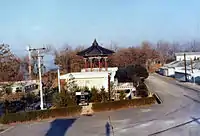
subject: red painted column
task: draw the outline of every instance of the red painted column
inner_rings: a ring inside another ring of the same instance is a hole
[[[105,63],[105,70],[107,71],[108,66],[107,65],[107,57],[104,57]]]
[[[101,58],[99,56],[98,60],[99,66],[99,71],[101,71]]]
[[[85,66],[85,70],[87,73],[87,60],[88,59],[84,58]]]
[[[92,72],[92,70],[93,65],[92,58],[89,58],[90,62],[90,68]]]

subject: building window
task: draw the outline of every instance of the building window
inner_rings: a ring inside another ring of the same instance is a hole
[[[16,92],[22,92],[22,87],[17,87],[16,90]]]

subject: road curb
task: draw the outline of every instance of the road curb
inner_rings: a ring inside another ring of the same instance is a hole
[[[153,95],[153,97],[155,97],[158,104],[162,104],[164,102],[162,100],[156,92],[152,91],[150,91],[149,86],[148,87],[147,83],[144,84],[147,86],[148,91],[152,93]]]
[[[160,98],[156,92],[155,94],[154,92],[153,97],[155,97],[158,104],[162,104],[163,102]]]

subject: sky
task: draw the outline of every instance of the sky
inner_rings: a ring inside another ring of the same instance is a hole
[[[96,38],[99,43],[105,45],[109,45],[112,41],[120,46],[132,46],[143,41],[155,42],[160,40],[171,41],[183,41],[196,39],[200,38],[200,7],[199,9],[200,1],[198,0],[0,0],[0,43],[5,43],[10,45],[12,49],[17,55],[26,54],[26,46],[30,45],[33,47],[40,47],[47,44],[50,44],[57,48],[61,48],[66,44],[72,45],[74,47],[79,45],[90,46],[94,39]]]

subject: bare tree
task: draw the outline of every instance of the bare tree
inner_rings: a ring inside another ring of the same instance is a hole
[[[0,47],[0,81],[8,81],[21,80],[23,79],[23,75],[22,74],[24,73],[20,73],[21,64],[21,60],[12,53],[9,48],[9,45],[3,44],[1,44]]]
[[[190,52],[199,52],[200,50],[200,42],[199,42],[195,40],[192,41],[185,44],[185,50],[183,51]]]
[[[163,64],[167,62],[167,61],[170,56],[170,43],[161,41],[160,40],[157,44],[156,50],[159,52],[159,56],[160,56],[161,63],[163,63]]]
[[[72,46],[66,45],[68,46],[63,49],[59,51],[55,51],[55,58],[54,60],[55,64],[60,66],[62,71],[63,69],[66,72],[76,72],[80,71],[83,66],[83,59],[79,56],[75,55],[81,50],[82,50],[83,47],[74,49],[74,50],[70,47]]]

